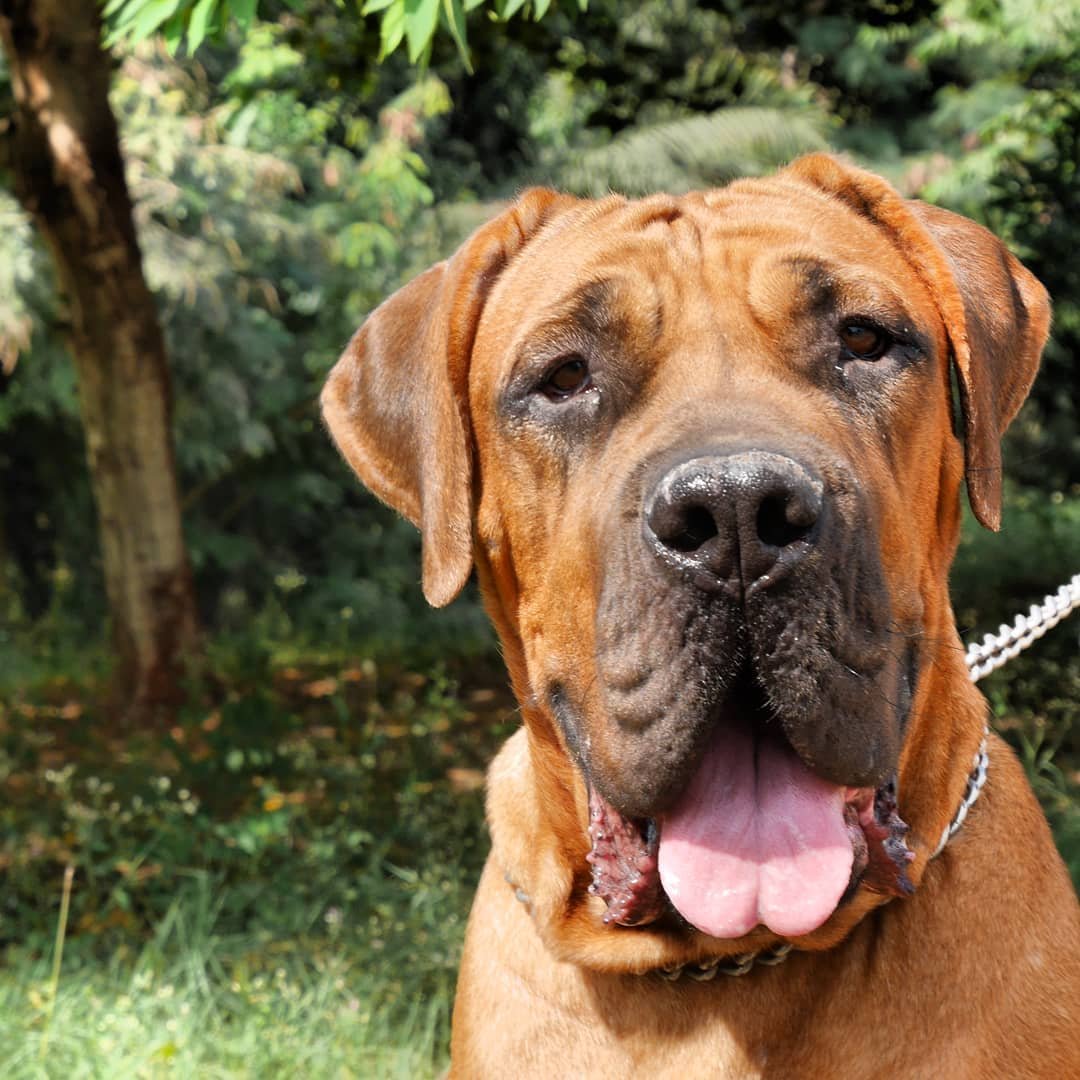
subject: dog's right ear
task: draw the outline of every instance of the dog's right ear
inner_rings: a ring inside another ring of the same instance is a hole
[[[473,343],[483,306],[496,279],[515,254],[551,219],[576,200],[542,188],[526,191],[513,206],[475,232],[450,259],[432,267],[383,302],[363,323],[332,370],[321,396],[323,417],[341,453],[363,481],[381,499],[418,526],[422,533],[424,595],[434,607],[448,604],[464,586],[472,567],[472,448],[467,396],[468,371]]]

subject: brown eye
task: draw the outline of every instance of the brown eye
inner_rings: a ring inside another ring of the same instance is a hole
[[[889,346],[890,340],[885,332],[873,326],[863,323],[851,322],[840,326],[839,337],[848,353],[857,359],[873,360],[879,358]]]
[[[568,359],[552,371],[542,386],[542,390],[550,399],[557,400],[566,398],[587,387],[589,380],[589,370],[586,361],[580,357],[575,356]]]

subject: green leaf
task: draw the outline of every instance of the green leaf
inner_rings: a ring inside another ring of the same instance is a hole
[[[533,10],[533,20],[539,22],[546,14],[550,6],[550,0],[535,0]]]
[[[161,28],[160,32],[165,42],[166,48],[170,55],[174,56],[183,40],[185,31],[185,12],[176,12]]]
[[[255,16],[259,0],[230,0],[228,12],[235,20],[240,29],[246,29],[251,23]]]
[[[393,0],[393,4],[385,10],[380,23],[380,51],[379,58],[380,62],[395,51],[403,39],[405,32],[405,5],[404,0]]]
[[[128,0],[128,3],[117,8],[113,32],[107,36],[106,45],[112,45],[122,37],[135,42],[143,40],[151,35],[172,16],[179,6],[181,0]]]
[[[453,37],[463,64],[469,74],[473,73],[467,42],[467,33],[465,15],[461,0],[443,0],[443,12],[448,29]]]
[[[187,46],[189,53],[194,53],[205,38],[210,23],[220,0],[198,0],[191,14],[187,35]]]
[[[410,63],[417,63],[428,48],[433,38],[437,24],[439,11],[439,0],[405,0],[405,32]]]
[[[509,20],[512,16],[524,6],[526,0],[504,0],[499,6],[498,13],[501,20],[505,21]]]
[[[360,15],[365,16],[377,13],[384,10],[396,1],[394,0],[367,0],[361,8]]]

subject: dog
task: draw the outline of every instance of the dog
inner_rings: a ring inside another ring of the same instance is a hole
[[[1051,318],[1046,290],[988,231],[960,216],[902,197],[884,180],[826,154],[799,159],[773,176],[679,197],[581,199],[536,188],[376,309],[349,343],[321,395],[325,424],[363,483],[422,530],[422,589],[433,606],[450,602],[475,568],[524,719],[489,769],[487,807],[492,843],[468,925],[453,1019],[450,1077],[1080,1077],[1080,906],[1037,803],[1014,754],[985,728],[988,707],[969,679],[946,583],[961,528],[960,482],[981,525],[1000,526],[1002,436],[1032,384]]]

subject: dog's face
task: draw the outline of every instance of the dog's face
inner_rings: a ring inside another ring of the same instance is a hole
[[[894,771],[911,692],[924,580],[939,575],[941,553],[918,545],[927,522],[952,513],[963,457],[950,428],[946,337],[929,292],[880,230],[807,192],[760,184],[700,198],[610,204],[581,229],[572,212],[525,248],[494,289],[477,332],[469,390],[482,488],[476,537],[492,560],[512,559],[530,687],[558,722],[568,745],[593,783],[615,807],[631,817],[657,817],[683,792],[717,722],[778,729],[813,770],[838,785],[877,787]],[[807,218],[817,217],[820,237],[808,237]]]
[[[694,196],[584,202],[536,192],[519,204],[512,224],[478,239],[396,312],[383,305],[347,351],[324,396],[329,424],[343,451],[376,491],[423,525],[426,590],[439,602],[456,589],[474,554],[528,714],[555,733],[591,793],[593,878],[613,920],[630,926],[663,916],[665,895],[688,922],[713,937],[740,938],[762,923],[785,937],[813,932],[867,874],[885,891],[905,889],[903,828],[890,801],[918,684],[924,628],[947,607],[945,576],[956,542],[965,451],[953,430],[949,360],[956,362],[965,411],[969,487],[977,514],[992,525],[998,510],[996,443],[1032,378],[1048,320],[1042,288],[985,232],[941,212],[909,207],[879,180],[815,157],[774,178]],[[402,449],[410,437],[431,445]]]

